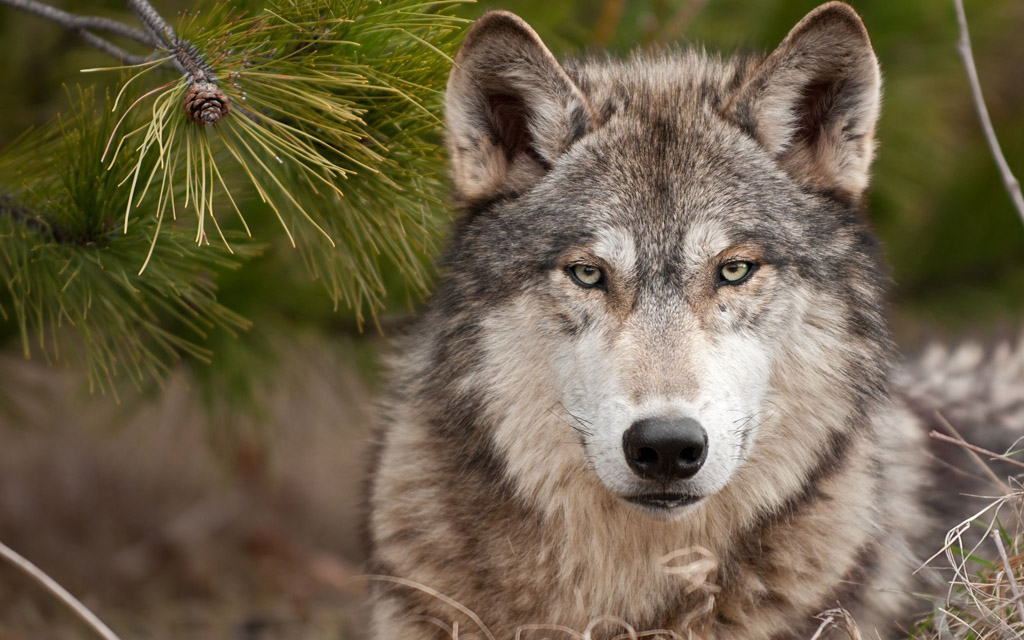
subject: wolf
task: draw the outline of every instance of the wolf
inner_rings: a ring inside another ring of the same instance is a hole
[[[888,272],[864,215],[882,86],[879,66],[863,22],[849,5],[833,1],[810,12],[770,54],[723,57],[695,49],[636,53],[624,60],[596,57],[558,62],[524,20],[506,11],[489,11],[470,28],[453,64],[446,94],[447,146],[457,217],[436,293],[398,347],[370,476],[368,534],[373,581],[371,637],[378,639],[513,638],[569,630],[610,638],[631,631],[661,630],[665,637],[753,640],[808,638],[818,625],[815,613],[841,605],[867,634],[889,636],[908,608],[923,544],[940,541],[927,430],[937,409],[957,401],[922,383],[900,363],[884,316]],[[995,358],[979,356],[956,388],[963,402],[988,402],[997,423],[1024,429],[1020,384],[995,390],[972,377],[987,362],[1013,368],[1024,381],[1024,347],[1010,344]],[[932,372],[963,357],[943,352],[928,361]]]

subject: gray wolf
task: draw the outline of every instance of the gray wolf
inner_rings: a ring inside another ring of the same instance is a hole
[[[932,474],[925,435],[931,410],[952,399],[905,380],[885,319],[886,268],[863,213],[880,102],[880,70],[863,23],[850,6],[832,1],[809,13],[771,54],[722,57],[695,49],[557,62],[528,24],[509,12],[489,12],[470,29],[452,68],[446,98],[447,144],[458,216],[437,291],[392,363],[392,383],[370,484],[371,572],[398,579],[374,582],[372,636],[379,639],[517,637],[537,624],[582,630],[598,619],[592,637],[614,637],[625,628],[670,630],[679,637],[773,639],[810,637],[817,612],[841,604],[867,632],[887,635],[908,608],[923,535],[936,544],[941,515],[928,508]],[[706,577],[689,581],[672,569],[676,560],[712,559]],[[1004,395],[1003,424],[1024,427],[1024,411]],[[986,388],[967,379],[958,389],[964,400]],[[1019,345],[1000,362],[1024,362]]]

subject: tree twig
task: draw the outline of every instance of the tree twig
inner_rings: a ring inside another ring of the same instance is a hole
[[[0,542],[0,556],[38,582],[70,608],[101,636],[106,640],[120,640],[117,635],[77,599],[40,569],[19,554]]]
[[[153,37],[159,45],[172,49],[178,44],[178,39],[174,31],[147,0],[125,0],[140,22]]]
[[[107,18],[92,16],[77,16],[34,0],[0,0],[0,4],[5,4],[12,7],[38,16],[61,25],[77,33],[85,42],[118,59],[124,64],[140,64],[146,61],[145,57],[129,53],[89,30],[101,30],[130,39],[150,47],[155,46],[149,35],[142,31]]]
[[[72,29],[86,29],[104,31],[124,37],[150,47],[156,46],[156,42],[145,32],[112,19],[94,16],[78,16],[34,0],[0,0],[0,4],[4,4],[47,19]]]
[[[969,447],[965,447],[964,450],[977,464],[993,483],[1005,493],[1010,493],[1010,487],[998,477],[988,464],[986,464],[978,454]],[[939,411],[935,411],[935,416],[947,431],[949,431],[961,446],[968,443],[954,427],[953,427]]]
[[[127,4],[139,21],[158,43],[160,47],[170,50],[173,54],[173,60],[176,67],[187,76],[190,83],[208,83],[213,85],[217,84],[216,78],[200,52],[187,41],[179,38],[173,29],[162,17],[148,0],[126,0]]]
[[[945,435],[934,430],[929,433],[929,437],[944,442],[956,445],[961,447],[990,457],[991,458],[1019,468],[1024,469],[1024,463],[1013,459],[1007,456],[999,454],[983,448]]]
[[[1024,223],[1024,199],[1019,182],[1013,174],[1006,160],[994,131],[982,93],[970,42],[967,23],[962,0],[954,0],[959,26],[960,37],[957,46],[958,51],[963,61],[968,78],[974,104],[988,144],[999,169],[1004,184],[1019,215]]]
[[[0,3],[47,19],[74,31],[87,43],[129,65],[142,64],[149,59],[128,52],[92,32],[93,30],[106,31],[152,47],[168,50],[173,54],[172,60],[179,71],[186,75],[191,83],[206,83],[216,85],[216,78],[201,54],[188,42],[179,38],[175,32],[148,0],[125,0],[144,30],[140,30],[111,19],[93,16],[78,16],[34,0],[0,0]]]
[[[136,65],[143,64],[149,60],[145,57],[129,53],[106,40],[84,29],[78,29],[77,34],[86,42],[115,58],[127,65]]]

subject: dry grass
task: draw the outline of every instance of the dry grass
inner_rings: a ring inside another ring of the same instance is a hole
[[[933,613],[912,629],[915,640],[992,640],[1024,637],[1024,603],[1021,589],[1024,579],[1024,489],[1018,480],[1006,487],[1006,493],[950,531],[942,548],[933,559],[943,557],[947,566],[948,589],[944,599],[937,602]]]

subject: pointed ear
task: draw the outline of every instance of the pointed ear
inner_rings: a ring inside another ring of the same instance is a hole
[[[750,79],[731,99],[726,112],[735,122],[755,136],[793,178],[803,184],[855,200],[861,197],[869,181],[869,171],[875,148],[874,131],[879,112],[881,79],[877,61],[862,21],[852,8],[842,2],[830,2],[815,9],[796,25],[777,49],[766,58]]]
[[[447,140],[451,172],[457,200],[466,205],[504,193],[518,193],[535,183],[564,151],[591,126],[592,118],[584,96],[531,28],[519,17],[505,11],[490,11],[480,18],[469,31],[457,55],[449,78],[446,97]]]

